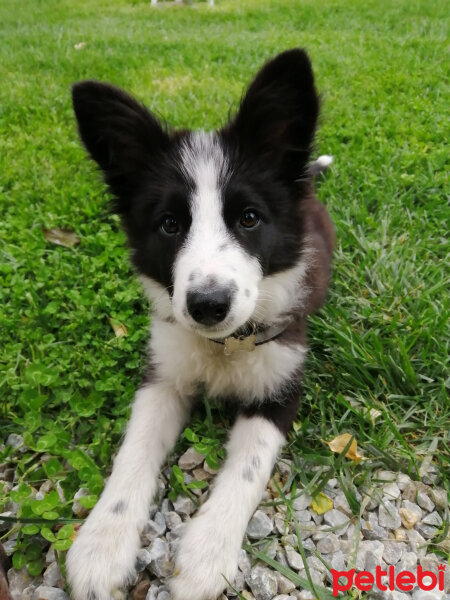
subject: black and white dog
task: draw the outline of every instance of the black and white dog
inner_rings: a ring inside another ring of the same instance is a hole
[[[314,196],[311,172],[321,164],[308,165],[319,109],[310,60],[301,48],[283,52],[262,67],[243,98],[237,113],[219,132],[169,131],[153,114],[118,88],[90,80],[73,86],[73,102],[82,141],[103,172],[129,240],[133,262],[153,306],[148,369],[144,384],[137,392],[126,434],[104,491],[67,555],[67,570],[74,600],[109,600],[123,597],[123,590],[133,574],[142,525],[146,522],[160,468],[185,424],[199,389],[215,398],[235,401],[238,413],[227,444],[227,458],[203,506],[187,524],[178,548],[171,590],[173,600],[214,600],[235,576],[240,546],[249,520],[260,501],[278,453],[296,415],[306,350],[305,317],[322,305],[327,291],[334,235],[328,213]]]

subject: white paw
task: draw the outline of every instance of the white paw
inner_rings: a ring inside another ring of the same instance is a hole
[[[215,600],[227,586],[227,582],[233,582],[237,571],[237,562],[242,540],[239,532],[233,531],[233,527],[225,527],[209,516],[207,512],[204,514],[200,514],[189,523],[182,538],[177,552],[174,576],[170,582],[170,588],[172,595],[172,600]]]
[[[101,511],[98,515],[93,512],[87,521],[81,528],[75,541],[69,551],[66,559],[67,575],[71,590],[71,600],[122,600],[125,596],[123,591],[132,578],[135,572],[135,562],[140,540],[138,530],[134,521]]]

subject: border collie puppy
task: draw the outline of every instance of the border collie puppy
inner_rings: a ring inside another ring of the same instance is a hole
[[[247,90],[234,117],[222,129],[212,132],[171,131],[131,96],[110,85],[88,80],[73,86],[73,103],[82,142],[102,171],[127,235],[133,260],[152,305],[149,365],[143,385],[136,393],[127,430],[106,487],[67,555],[67,572],[74,600],[109,600],[123,597],[123,590],[132,577],[142,528],[157,487],[158,472],[186,423],[192,404],[201,389],[215,399],[233,400],[238,414],[227,444],[227,458],[203,506],[187,524],[179,544],[171,586],[172,600],[214,600],[235,576],[240,547],[249,520],[261,499],[278,453],[296,415],[301,389],[301,376],[306,353],[305,318],[323,304],[327,291],[334,235],[326,210],[314,196],[309,159],[320,106],[310,62],[305,50],[295,49],[282,53],[263,66]]]

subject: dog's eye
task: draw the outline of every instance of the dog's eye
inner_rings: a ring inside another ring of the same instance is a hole
[[[165,233],[169,235],[173,235],[179,232],[180,228],[180,226],[176,218],[173,216],[167,215],[169,216],[164,217],[161,224],[161,230]]]
[[[241,226],[247,229],[253,228],[259,223],[260,219],[258,215],[255,210],[251,209],[246,209],[242,214],[239,222]]]

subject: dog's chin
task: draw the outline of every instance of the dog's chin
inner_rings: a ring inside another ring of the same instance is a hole
[[[234,321],[230,324],[222,323],[214,327],[207,327],[194,322],[190,323],[182,322],[183,326],[198,335],[207,339],[222,339],[231,336],[243,327],[247,321]]]

